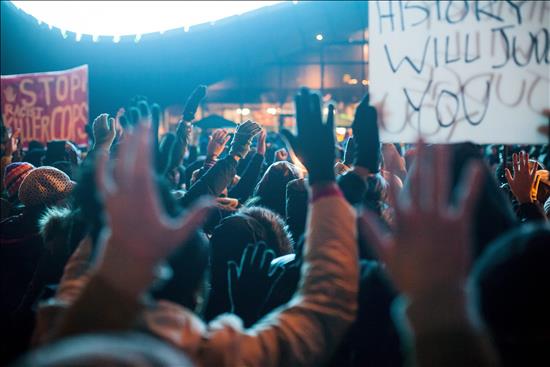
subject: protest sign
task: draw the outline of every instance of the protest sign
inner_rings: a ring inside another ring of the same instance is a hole
[[[12,129],[21,131],[21,137],[24,147],[32,140],[37,140],[44,143],[54,139],[70,140],[80,145],[88,143],[85,127],[88,122],[88,67],[85,65],[65,71],[1,76],[1,84],[0,82],[2,116],[4,124]]]
[[[550,78],[549,49],[550,1],[374,1],[369,3],[369,87],[372,103],[380,108],[380,138],[386,142],[414,142],[420,134],[428,141],[437,143],[471,141],[478,143],[523,143],[527,144],[546,143],[548,138],[537,132],[537,128],[546,123],[541,113],[543,109],[550,107]]]

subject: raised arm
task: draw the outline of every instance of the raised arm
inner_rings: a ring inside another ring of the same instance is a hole
[[[296,293],[288,304],[266,316],[245,333],[241,350],[241,364],[252,366],[275,366],[320,365],[325,363],[354,319],[357,305],[358,273],[355,215],[353,210],[342,196],[334,182],[334,172],[332,168],[335,154],[334,148],[333,109],[329,108],[329,116],[327,124],[322,123],[319,96],[310,94],[308,90],[303,90],[296,99],[298,131],[306,166],[308,170],[311,195],[304,250],[304,263],[302,267],[302,280]]]
[[[245,157],[249,150],[252,138],[259,133],[261,129],[259,125],[251,121],[248,121],[238,126],[234,136],[228,156],[218,161],[198,180],[193,184],[185,195],[180,200],[180,205],[187,206],[201,196],[206,195],[217,197],[230,184],[236,173],[237,164],[240,159]]]
[[[251,158],[238,183],[229,191],[228,196],[239,200],[239,202],[244,202],[251,196],[260,177],[261,170],[265,160],[266,146],[266,131],[263,129],[258,138],[258,143],[257,150],[253,157]]]

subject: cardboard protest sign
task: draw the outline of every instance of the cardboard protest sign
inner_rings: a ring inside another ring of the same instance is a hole
[[[470,141],[478,143],[523,143],[527,144],[546,143],[548,138],[538,133],[537,128],[545,123],[542,110],[550,107],[550,77],[549,50],[550,2],[542,1],[374,1],[369,3],[369,86],[372,103],[380,108],[380,131],[382,142],[414,142],[420,134],[428,141],[437,143]]]
[[[32,140],[37,140],[44,143],[54,139],[70,140],[80,145],[88,142],[85,126],[88,122],[88,67],[86,65],[64,71],[1,76],[0,84],[2,117],[5,125],[14,130],[20,130],[23,146],[27,146],[28,142]]]

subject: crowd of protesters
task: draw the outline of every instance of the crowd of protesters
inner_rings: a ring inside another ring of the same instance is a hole
[[[208,141],[201,147],[193,120],[206,88],[200,85],[188,99],[181,120],[174,131],[159,135],[161,108],[139,96],[114,117],[102,113],[89,128],[93,142],[86,154],[68,141],[31,142],[24,151],[18,144],[18,135],[2,125],[2,186],[0,236],[0,328],[2,364],[21,366],[165,366],[531,366],[547,359],[546,349],[550,343],[550,299],[547,293],[550,280],[550,187],[548,146],[481,146],[469,143],[445,145],[379,143],[377,110],[369,104],[368,95],[357,106],[350,136],[342,144],[335,141],[333,107],[328,105],[326,116],[319,96],[303,87],[295,98],[297,134],[285,129],[270,133],[252,120],[240,124],[232,131],[224,129],[200,132]]]

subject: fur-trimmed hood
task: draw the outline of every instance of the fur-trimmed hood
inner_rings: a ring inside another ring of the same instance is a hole
[[[39,231],[45,243],[50,241],[59,236],[68,236],[71,227],[71,223],[74,216],[72,209],[65,207],[53,207],[46,210],[39,220]]]

